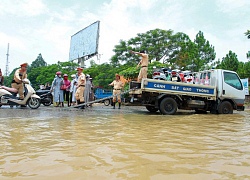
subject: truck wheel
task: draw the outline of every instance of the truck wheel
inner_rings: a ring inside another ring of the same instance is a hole
[[[160,109],[153,107],[155,106],[146,106],[146,109],[150,112],[154,113],[158,111]]]
[[[109,106],[110,102],[110,99],[106,99],[105,101],[104,99],[104,104],[105,106]]]
[[[218,113],[221,114],[233,114],[233,109],[232,104],[228,101],[224,101],[219,105],[218,109]]]
[[[161,101],[160,106],[160,112],[165,115],[172,115],[176,113],[177,109],[177,103],[173,98],[169,97],[165,98]]]

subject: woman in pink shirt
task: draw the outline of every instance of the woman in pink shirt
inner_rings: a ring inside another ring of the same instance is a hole
[[[63,77],[63,83],[66,87],[66,88],[63,92],[64,96],[64,100],[66,100],[69,108],[70,105],[69,96],[71,83],[68,79],[68,75],[66,74],[64,74]]]

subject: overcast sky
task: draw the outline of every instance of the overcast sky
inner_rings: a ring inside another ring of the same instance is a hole
[[[24,62],[30,63],[35,60],[40,52],[48,64],[58,63],[56,61],[68,61],[69,57],[70,41],[72,35],[96,21],[100,19],[100,27],[99,52],[101,55],[99,59],[93,58],[98,64],[108,62],[112,55],[114,46],[119,43],[120,39],[127,40],[136,36],[137,33],[143,33],[149,30],[158,28],[167,30],[171,29],[175,32],[184,32],[193,40],[200,29],[204,34],[205,38],[215,47],[216,53],[216,59],[224,57],[231,50],[237,54],[240,61],[247,62],[246,54],[250,49],[250,40],[244,36],[244,32],[250,28],[250,0],[91,0],[0,0],[0,67],[5,73],[6,61],[7,44],[10,43],[9,70],[10,72]]]

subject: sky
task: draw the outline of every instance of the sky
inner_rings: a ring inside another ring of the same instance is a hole
[[[5,75],[7,46],[9,42],[9,72],[24,62],[31,64],[37,57],[40,52],[45,60],[48,64],[69,61],[69,56],[70,42],[71,36],[80,30],[99,20],[100,22],[100,32],[98,56],[92,58],[98,64],[108,62],[114,53],[113,52],[114,46],[118,44],[120,40],[128,40],[134,37],[139,33],[143,33],[156,28],[167,30],[172,29],[174,33],[181,32],[186,33],[193,41],[198,32],[202,31],[206,39],[215,47],[216,55],[216,59],[222,59],[231,49],[238,57],[239,61],[247,62],[246,54],[250,49],[250,41],[244,34],[250,27],[250,0],[91,0],[0,0],[0,67]]]

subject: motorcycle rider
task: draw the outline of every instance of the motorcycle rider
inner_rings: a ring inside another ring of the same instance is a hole
[[[27,78],[27,69],[28,63],[23,63],[19,66],[21,67],[15,71],[14,77],[11,84],[11,87],[17,89],[18,91],[20,101],[21,100],[25,99],[24,98],[24,87],[23,80]],[[21,106],[24,107],[26,106]]]

